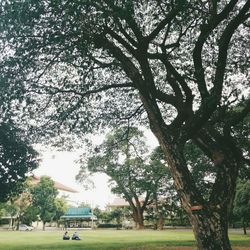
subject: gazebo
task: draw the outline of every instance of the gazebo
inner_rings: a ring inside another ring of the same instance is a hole
[[[94,215],[92,209],[87,207],[82,207],[84,208],[69,208],[66,213],[62,216],[61,215],[61,220],[64,222],[65,228],[88,228],[93,227],[94,222],[97,221],[97,217]]]

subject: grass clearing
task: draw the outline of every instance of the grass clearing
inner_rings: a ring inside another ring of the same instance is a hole
[[[195,242],[193,234],[191,231],[180,231],[170,230],[158,231],[144,230],[140,231],[132,230],[84,230],[78,231],[82,241],[63,241],[62,239],[63,231],[37,231],[27,232],[5,231],[0,231],[0,250],[34,250],[38,249],[45,250],[104,250],[111,250],[115,249],[130,250],[138,249],[143,250],[154,250],[152,249],[162,250],[166,249],[171,250],[175,250],[179,249],[186,250],[190,250],[195,249]],[[245,250],[250,249],[250,235],[245,236],[240,234],[230,234],[230,238],[235,250]],[[69,231],[70,235],[72,235],[73,231]]]

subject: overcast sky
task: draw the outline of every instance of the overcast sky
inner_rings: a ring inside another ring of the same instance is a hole
[[[43,148],[44,149],[37,151],[41,151],[41,161],[38,169],[33,172],[38,176],[45,175],[50,176],[52,179],[79,191],[78,193],[74,194],[69,194],[69,198],[72,202],[72,204],[77,205],[83,202],[90,204],[94,206],[98,206],[103,209],[107,203],[112,202],[115,196],[111,193],[108,184],[108,176],[101,174],[97,174],[93,179],[95,188],[91,190],[85,190],[80,184],[76,182],[75,178],[80,168],[76,161],[79,157],[82,152],[78,151],[72,152],[59,151],[51,150],[47,151]],[[153,148],[157,145],[157,141],[150,131],[146,131],[145,134],[148,139],[148,145]],[[98,141],[98,138],[94,139]]]

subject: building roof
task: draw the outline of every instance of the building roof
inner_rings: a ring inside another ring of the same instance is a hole
[[[125,199],[116,197],[117,198],[114,198],[113,202],[108,204],[107,206],[111,208],[114,207],[112,208],[124,207],[128,207],[130,206],[129,201],[128,203]],[[138,201],[142,204],[143,204],[144,200],[142,198]]]
[[[78,193],[78,191],[61,183],[53,180],[54,182],[54,187],[59,190],[65,191],[73,193]],[[36,184],[40,182],[40,177],[35,175],[33,175],[31,176],[32,180],[32,183]]]
[[[129,204],[125,199],[119,198],[115,198],[112,203],[110,203],[109,202],[108,207],[125,207],[129,206]]]

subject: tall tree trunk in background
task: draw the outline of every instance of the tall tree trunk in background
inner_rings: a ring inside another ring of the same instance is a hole
[[[19,228],[20,220],[20,216],[18,216],[17,219],[17,224],[16,229],[18,232]]]
[[[144,220],[143,215],[139,212],[136,210],[138,209],[134,210],[133,211],[133,218],[135,223],[136,229],[144,229]]]
[[[245,236],[247,234],[245,221],[243,218],[243,230]]]
[[[43,231],[45,231],[45,228],[46,222],[43,221]]]
[[[159,230],[163,230],[164,226],[164,216],[160,213],[159,212],[159,216],[157,228]]]
[[[138,207],[137,212],[137,229],[144,229],[144,221],[143,214]]]

